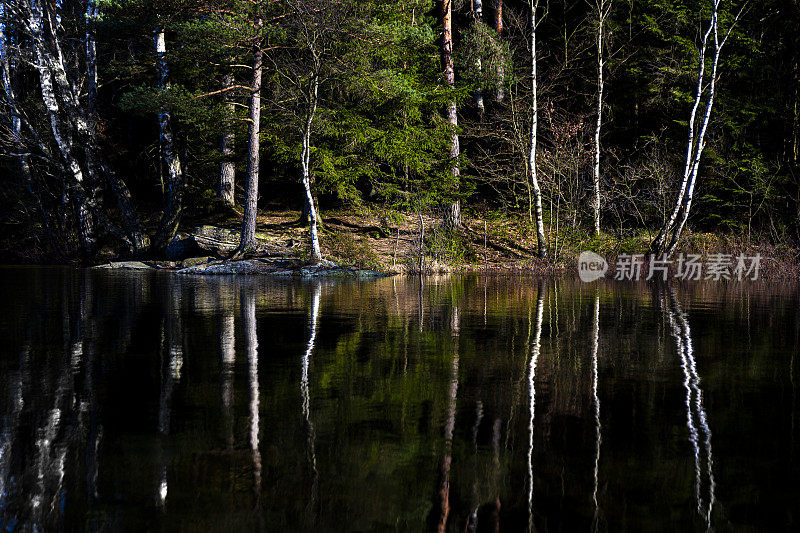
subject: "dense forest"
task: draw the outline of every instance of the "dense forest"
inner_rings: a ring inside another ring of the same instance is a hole
[[[526,221],[537,238],[539,256],[547,258],[553,234],[625,236],[647,231],[651,251],[671,253],[686,229],[732,234],[748,240],[793,246],[800,240],[800,8],[798,0],[727,1],[719,0],[591,0],[586,2],[501,0],[341,0],[4,0],[0,17],[0,50],[3,89],[0,99],[0,222],[10,234],[26,233],[21,246],[36,246],[54,258],[92,260],[104,248],[123,256],[161,255],[188,215],[226,209],[241,221],[240,257],[255,250],[258,208],[297,209],[308,230],[308,258],[320,260],[320,211],[339,209],[435,216],[448,231],[461,232],[462,214],[497,212]]]

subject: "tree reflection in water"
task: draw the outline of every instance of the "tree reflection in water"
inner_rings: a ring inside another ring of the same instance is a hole
[[[602,436],[602,428],[600,416],[600,401],[598,393],[598,382],[599,378],[598,371],[599,333],[600,299],[599,292],[595,294],[592,333],[592,354],[591,358],[592,372],[592,402],[594,414],[596,432],[595,445],[594,474],[594,484],[592,497],[594,508],[593,531],[599,530],[600,510],[598,499],[599,475],[599,464]]]
[[[312,484],[308,507],[312,523],[316,523],[317,508],[318,504],[319,476],[317,465],[315,434],[314,426],[311,420],[309,381],[309,371],[312,355],[314,351],[316,341],[321,295],[321,284],[317,281],[313,286],[313,293],[310,314],[308,339],[301,363],[302,367],[300,387],[302,406],[302,412],[307,435],[307,450],[309,463],[312,473]]]
[[[191,530],[392,530],[483,531],[653,529],[703,530],[724,520],[768,530],[765,503],[752,503],[752,494],[760,494],[777,508],[794,496],[791,427],[791,371],[797,341],[784,333],[797,327],[799,294],[680,285],[651,295],[642,286],[463,278],[317,284],[312,281],[201,277],[30,270],[16,273],[16,282],[0,280],[0,288],[21,287],[8,314],[0,316],[0,530],[39,530],[168,529],[183,519]],[[704,307],[689,318],[681,304],[701,301]],[[766,430],[774,425],[783,431],[785,443]]]
[[[690,442],[694,451],[695,474],[695,486],[694,491],[697,511],[705,521],[707,528],[711,529],[712,512],[715,501],[715,481],[713,471],[713,462],[711,442],[711,432],[703,402],[703,395],[697,370],[690,328],[686,315],[683,311],[673,288],[669,285],[665,304],[671,331],[681,363],[684,379],[686,416]],[[705,494],[707,490],[707,502]]]
[[[527,458],[528,484],[527,500],[528,506],[528,531],[535,531],[534,516],[534,466],[533,462],[535,409],[536,403],[536,388],[535,384],[537,365],[540,356],[543,312],[544,302],[544,284],[540,281],[538,292],[536,307],[535,330],[528,370],[528,385],[529,413]]]

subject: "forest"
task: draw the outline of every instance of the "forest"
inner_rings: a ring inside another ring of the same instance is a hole
[[[799,0],[647,0],[442,0],[175,0],[4,0],[0,14],[0,53],[3,89],[0,95],[0,219],[4,256],[47,262],[96,262],[98,257],[162,257],[179,231],[212,215],[224,217],[239,234],[235,258],[258,253],[259,212],[295,212],[307,260],[317,263],[335,242],[322,215],[326,213],[369,213],[390,236],[399,220],[438,220],[435,234],[455,243],[469,227],[464,220],[511,219],[532,239],[531,256],[553,260],[570,241],[587,247],[604,239],[637,239],[642,252],[673,254],[692,231],[794,250],[800,239],[800,8]]]

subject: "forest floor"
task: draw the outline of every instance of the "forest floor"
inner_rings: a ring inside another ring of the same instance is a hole
[[[613,271],[614,259],[621,254],[646,254],[655,233],[643,231],[630,232],[623,238],[609,234],[591,238],[582,228],[569,228],[550,235],[548,260],[537,258],[537,240],[535,228],[525,216],[499,212],[479,216],[463,213],[463,230],[455,234],[444,231],[441,219],[430,215],[389,211],[325,210],[322,215],[321,245],[324,257],[338,264],[391,273],[414,273],[420,270],[420,235],[426,247],[421,270],[430,273],[487,271],[496,274],[512,273],[551,274],[576,274],[578,255],[585,250],[597,252],[608,260]],[[719,254],[763,256],[762,273],[764,279],[779,280],[800,280],[800,250],[786,245],[775,245],[745,240],[741,236],[717,233],[695,233],[686,230],[676,253],[707,255]],[[296,257],[303,258],[308,254],[309,230],[298,223],[300,211],[272,209],[259,211],[257,227],[260,237],[276,243],[291,243]],[[240,227],[241,219],[234,213],[195,221],[236,230]]]
[[[647,231],[628,232],[622,237],[609,234],[591,238],[583,228],[567,228],[550,234],[548,259],[537,259],[537,239],[535,229],[526,216],[507,212],[487,212],[481,216],[464,213],[462,230],[456,233],[444,231],[441,219],[430,215],[384,210],[325,210],[322,214],[321,246],[324,257],[339,265],[395,274],[420,272],[420,266],[425,273],[461,272],[520,273],[555,275],[577,273],[577,258],[582,251],[591,250],[605,257],[613,267],[616,257],[621,254],[645,254],[654,235]],[[773,280],[800,280],[800,252],[792,246],[750,242],[740,236],[720,233],[693,233],[687,230],[676,253],[746,255],[763,257],[762,278]],[[257,231],[259,239],[288,248],[291,259],[300,260],[308,256],[309,229],[298,223],[300,211],[273,208],[261,210],[257,220]],[[20,227],[18,233],[8,233],[0,242],[0,257],[4,263],[52,263],[52,256],[37,250],[37,243]],[[238,232],[241,224],[241,213],[228,209],[186,213],[181,228],[184,232],[205,224]],[[107,249],[98,260],[102,263],[120,259]],[[425,254],[420,262],[420,236],[424,242]]]

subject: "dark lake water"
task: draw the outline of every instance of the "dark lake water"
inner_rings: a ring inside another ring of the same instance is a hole
[[[52,268],[0,268],[0,525],[6,530],[359,531],[588,531],[797,530],[800,526],[800,419],[797,387],[800,376],[800,293],[795,285],[595,283],[553,279],[463,277],[346,282],[184,277],[162,273],[108,272]]]

